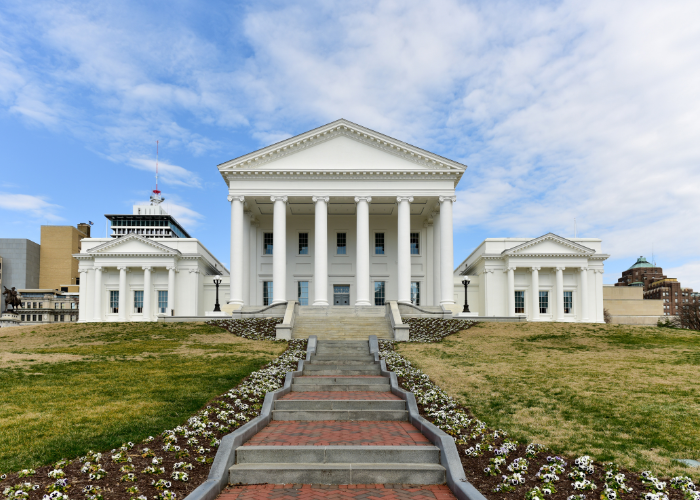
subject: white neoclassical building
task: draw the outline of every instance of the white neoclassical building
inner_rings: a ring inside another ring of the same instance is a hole
[[[302,305],[383,305],[388,300],[425,305],[454,305],[452,212],[456,188],[466,166],[345,120],[340,120],[219,165],[219,170],[228,187],[228,199],[231,203],[231,269],[229,302],[236,308],[246,305],[265,305],[295,300]]]
[[[568,239],[549,233],[538,238],[487,238],[455,269],[455,296],[459,303],[464,303],[464,290],[461,282],[465,277],[469,278],[468,296],[469,308],[480,316],[497,317],[525,316],[528,321],[589,322],[603,322],[603,263],[610,256],[602,253],[601,239],[577,238]]]

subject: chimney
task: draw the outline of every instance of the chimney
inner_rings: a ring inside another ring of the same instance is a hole
[[[90,231],[91,227],[89,224],[85,223],[80,223],[77,225],[77,229],[85,234],[87,238],[90,238]]]

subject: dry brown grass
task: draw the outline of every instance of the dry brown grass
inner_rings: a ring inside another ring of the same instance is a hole
[[[692,471],[671,460],[675,458],[700,459],[700,334],[686,331],[648,327],[543,323],[483,323],[472,329],[456,334],[437,344],[401,344],[398,350],[444,389],[492,427],[504,429],[524,441],[540,442],[568,455],[590,454],[601,460],[613,460],[624,466],[639,470],[650,468],[662,474],[688,473]]]

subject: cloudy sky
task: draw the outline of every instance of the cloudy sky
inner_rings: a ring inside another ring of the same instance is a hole
[[[55,2],[3,0],[0,9],[0,236],[39,239],[39,225],[95,221],[94,234],[104,236],[105,213],[127,213],[134,202],[146,200],[152,187],[156,139],[161,144],[161,184],[169,211],[224,262],[228,262],[229,216],[226,187],[214,166],[224,161],[342,117],[470,166],[459,185],[454,257],[458,264],[484,237],[541,235],[550,231],[570,238],[576,217],[579,236],[601,238],[607,254],[605,283],[612,283],[640,254],[651,258],[685,285],[700,288],[700,3],[696,0],[519,2],[431,0],[224,2]]]

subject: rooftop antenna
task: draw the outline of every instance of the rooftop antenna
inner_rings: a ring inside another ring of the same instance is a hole
[[[574,238],[577,238],[577,229],[576,218],[574,218]]]
[[[158,205],[163,202],[165,198],[161,196],[161,192],[158,188],[158,174],[159,152],[159,142],[157,139],[157,144],[156,167],[156,189],[151,193],[153,193],[150,197],[151,205]]]
[[[653,242],[652,243],[652,262],[654,267],[656,267],[656,265],[654,257]]]

